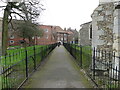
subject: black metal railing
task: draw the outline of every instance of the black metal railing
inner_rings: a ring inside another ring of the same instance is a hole
[[[92,55],[91,57],[92,53],[91,48],[90,46],[85,46],[83,47],[78,45],[66,43],[64,43],[65,48],[66,48],[75,59],[78,63],[78,65],[82,68],[86,69],[86,70],[90,67],[92,59]],[[87,54],[86,52],[87,50]]]
[[[16,52],[12,51],[14,52],[8,52],[8,54],[4,56],[1,56],[0,61],[0,89],[3,89],[8,88],[6,89],[13,88],[19,88],[28,78],[31,74],[31,73],[35,71],[38,66],[40,65],[42,60],[44,60],[45,57],[55,48],[57,44],[50,44],[52,45],[36,46],[29,47],[25,48],[27,49],[23,48],[16,50]]]
[[[92,61],[93,59],[92,67],[93,75],[92,73],[94,81],[97,83],[98,87],[103,88],[112,89],[116,88],[115,89],[117,88],[120,89],[120,62],[119,64],[120,60],[120,57],[116,56],[116,53],[112,51],[101,50],[97,49],[94,48],[93,51],[93,55],[92,53],[93,58]]]
[[[118,65],[116,64],[120,63],[120,57],[116,57],[116,56],[115,52],[109,51],[110,52],[106,51],[100,50],[94,48],[93,50],[90,46],[81,46],[73,44],[64,43],[65,48],[66,48],[75,59],[80,67],[85,70],[87,75],[88,75],[98,88],[102,88],[107,89],[107,90],[116,88],[120,89],[120,64]],[[119,62],[116,62],[117,61]]]

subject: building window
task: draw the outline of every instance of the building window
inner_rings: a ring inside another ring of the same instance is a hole
[[[73,38],[73,42],[75,40],[74,36]]]
[[[92,25],[90,25],[89,34],[89,38],[92,39]]]
[[[64,38],[64,40],[67,40],[67,38]]]
[[[63,38],[61,37],[62,42],[63,40]]]
[[[58,37],[58,42],[60,39],[60,37]]]
[[[40,37],[37,37],[37,39],[40,39]]]
[[[45,29],[45,32],[48,32],[48,29]]]
[[[14,39],[14,35],[10,35],[10,39]]]
[[[64,34],[65,37],[68,35]]]
[[[14,41],[12,40],[10,40],[10,44],[14,44]]]
[[[32,37],[32,39],[35,39],[35,37]]]
[[[46,39],[48,39],[48,36],[46,36]]]

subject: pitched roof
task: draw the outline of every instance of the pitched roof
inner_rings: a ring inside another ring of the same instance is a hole
[[[85,23],[84,23],[79,26],[83,27],[81,26],[92,23],[92,21],[89,22]]]

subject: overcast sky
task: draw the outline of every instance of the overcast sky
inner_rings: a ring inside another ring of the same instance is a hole
[[[52,25],[57,25],[62,27],[62,28],[66,27],[66,28],[70,27],[74,29],[76,28],[78,31],[80,28],[80,24],[82,24],[88,22],[92,20],[91,18],[91,14],[92,14],[94,9],[98,6],[99,2],[99,0],[42,0],[43,5],[44,3],[44,8],[46,8],[46,10],[42,12],[42,13],[41,17],[39,21],[43,24]]]
[[[92,20],[91,18],[91,14],[92,14],[94,9],[98,6],[99,2],[99,0],[41,0],[41,3],[45,6],[43,7],[47,10],[43,11],[42,12],[40,18],[39,17],[38,22],[41,24],[48,25],[52,25],[61,26],[63,28],[67,28],[71,27],[73,29],[77,28],[75,29],[79,30],[80,29],[80,25],[84,23],[88,22]],[[0,3],[0,7],[2,4],[3,3]],[[1,16],[2,16],[4,15],[0,15]]]

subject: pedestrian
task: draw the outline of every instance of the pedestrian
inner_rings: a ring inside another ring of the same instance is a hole
[[[59,43],[58,41],[58,48],[61,44],[60,41]]]

